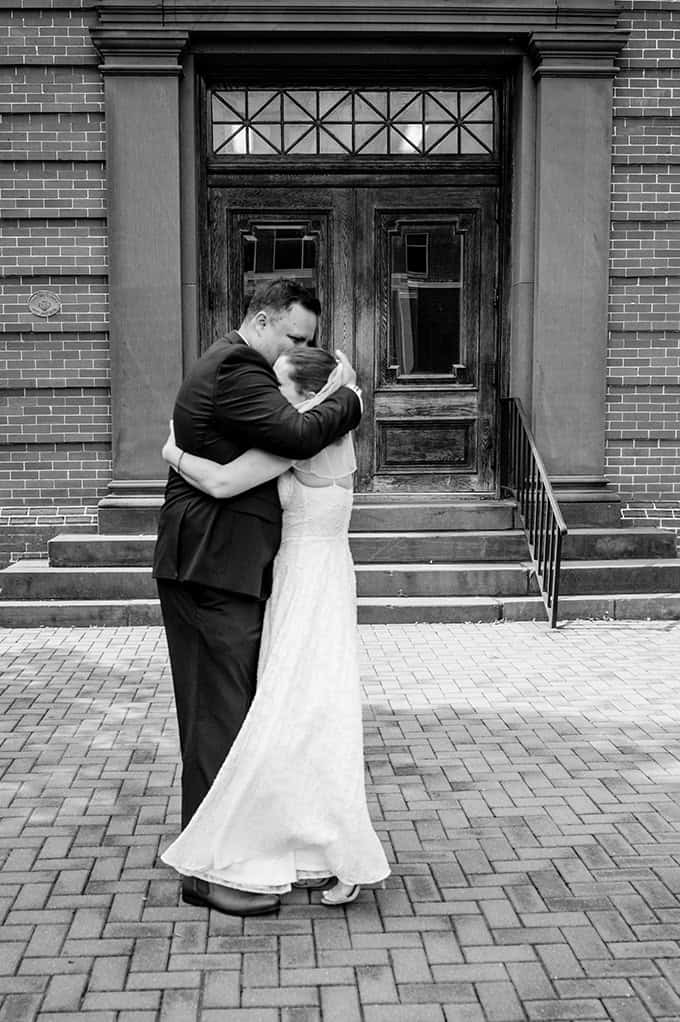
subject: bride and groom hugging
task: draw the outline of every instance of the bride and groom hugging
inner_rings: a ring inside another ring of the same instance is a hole
[[[369,817],[365,794],[354,572],[348,541],[355,464],[351,434],[363,411],[355,375],[347,359],[308,345],[315,337],[320,309],[318,301],[296,281],[277,279],[256,289],[241,327],[215,343],[192,367],[180,388],[163,457],[171,464],[153,563],[170,655],[182,760],[182,832],[161,857],[183,875],[182,900],[242,917],[276,911],[292,885],[323,887],[322,904],[339,905],[356,899],[360,885],[380,882],[390,871]]]

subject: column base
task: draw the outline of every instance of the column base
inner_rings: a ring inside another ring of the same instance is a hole
[[[551,484],[568,527],[619,527],[621,523],[621,499],[618,492],[609,481],[602,477],[578,476],[551,476]]]
[[[159,480],[112,480],[108,487],[108,493],[98,502],[98,533],[103,534],[120,534],[155,535],[157,531],[159,512],[164,499],[165,479]]]

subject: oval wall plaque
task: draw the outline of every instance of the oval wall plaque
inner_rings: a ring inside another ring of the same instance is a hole
[[[39,290],[31,295],[28,302],[28,308],[33,315],[48,318],[59,312],[61,308],[61,302],[59,298],[55,293],[44,290]]]

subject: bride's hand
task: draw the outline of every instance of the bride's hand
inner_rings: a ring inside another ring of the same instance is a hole
[[[356,373],[349,361],[347,357],[341,349],[336,349],[335,354],[342,367],[341,385],[346,386],[356,386]]]
[[[169,423],[170,431],[168,437],[162,449],[161,454],[163,459],[174,467],[177,463],[180,452],[175,440],[173,419]]]

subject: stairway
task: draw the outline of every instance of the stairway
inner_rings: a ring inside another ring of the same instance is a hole
[[[531,570],[524,533],[517,527],[516,504],[511,500],[452,498],[442,494],[420,495],[357,495],[352,517],[350,542],[356,565],[359,623],[380,623],[545,620],[546,616]],[[30,627],[50,625],[159,625],[160,613],[150,569],[160,497],[151,494],[133,499],[125,496],[103,500],[100,510],[98,534],[60,534],[50,541],[48,560],[19,561],[0,572],[0,627]],[[675,534],[657,529],[627,528],[620,526],[570,528],[563,555],[559,618],[680,619],[680,560],[676,557]]]

